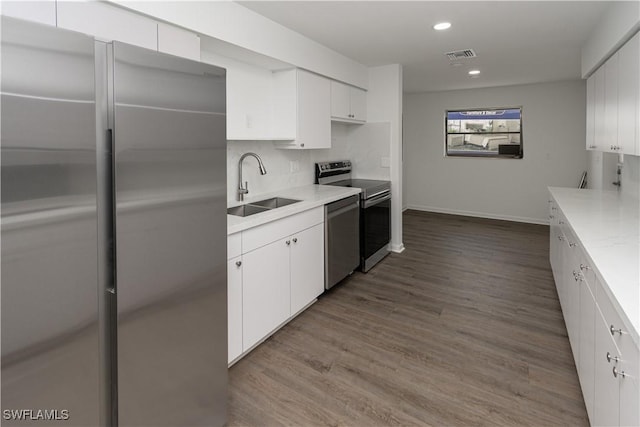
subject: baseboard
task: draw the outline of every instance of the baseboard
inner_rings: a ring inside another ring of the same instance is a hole
[[[397,253],[402,253],[405,249],[404,244],[402,243],[398,244],[389,244],[389,248],[392,252]]]
[[[498,215],[490,213],[471,211],[455,210],[430,206],[412,205],[408,205],[407,209],[430,212],[474,217],[509,221],[542,225],[549,225],[549,220],[541,220],[537,218],[524,217],[505,215]]]

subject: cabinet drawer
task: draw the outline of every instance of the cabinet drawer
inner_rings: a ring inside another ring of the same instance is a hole
[[[242,251],[242,231],[234,234],[227,236],[227,258],[228,260],[241,255]]]
[[[607,329],[616,345],[621,351],[624,348],[629,348],[625,341],[630,341],[633,346],[633,339],[628,335],[629,330],[616,310],[613,305],[604,289],[604,284],[598,282],[595,296],[597,305],[603,320],[606,323]]]
[[[247,230],[242,232],[242,252],[247,253],[258,248],[285,237],[323,222],[324,220],[324,208],[321,206],[316,208],[306,211]]]

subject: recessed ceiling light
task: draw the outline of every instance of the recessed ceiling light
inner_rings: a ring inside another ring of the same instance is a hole
[[[434,25],[433,28],[436,30],[445,30],[451,27],[451,23],[447,22],[442,22]]]
[[[473,75],[478,75],[480,74],[480,70],[471,70],[467,73],[470,75],[475,76]]]

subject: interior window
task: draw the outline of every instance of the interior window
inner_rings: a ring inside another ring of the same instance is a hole
[[[446,156],[488,157],[523,158],[522,130],[522,107],[515,108],[495,108],[464,110],[446,110]]]

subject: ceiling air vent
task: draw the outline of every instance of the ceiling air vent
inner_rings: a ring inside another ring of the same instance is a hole
[[[475,52],[471,49],[463,49],[465,50],[461,50],[449,52],[445,53],[449,59],[453,61],[456,60],[469,58],[473,58],[477,56]]]

